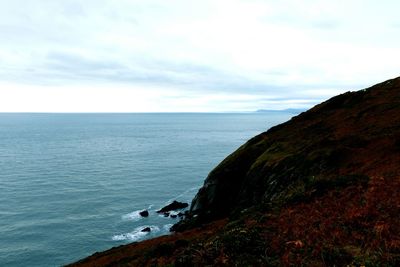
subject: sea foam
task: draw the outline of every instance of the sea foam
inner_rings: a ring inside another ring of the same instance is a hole
[[[143,210],[136,210],[138,211],[134,211],[130,213],[122,215],[122,219],[125,220],[139,221],[139,220],[144,217],[142,217],[139,213]]]
[[[170,230],[173,225],[174,224],[167,224],[163,226],[163,230],[167,232],[168,233],[170,233]]]
[[[147,236],[158,232],[160,231],[160,228],[156,226],[142,226],[135,228],[134,231],[117,235],[112,236],[111,240],[112,239],[114,241],[122,241],[126,240],[133,241],[138,241],[143,239]],[[151,231],[152,232],[142,232],[143,229],[147,227],[150,227]]]
[[[121,216],[123,220],[127,220],[138,221],[143,218],[140,214],[141,211],[145,210],[146,209],[141,209],[141,210],[137,210],[123,215]],[[147,210],[150,211],[154,205],[152,204],[148,206]]]

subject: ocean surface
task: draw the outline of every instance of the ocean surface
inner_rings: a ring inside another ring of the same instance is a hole
[[[0,114],[0,266],[60,266],[112,247],[169,233],[169,227],[178,219],[164,218],[154,212],[173,200],[190,202],[209,172],[223,159],[250,138],[279,123],[286,121],[295,114],[284,112],[263,112],[240,114],[11,114]],[[137,212],[147,208],[151,215],[147,218],[141,218]],[[149,233],[139,231],[147,226],[153,230]]]

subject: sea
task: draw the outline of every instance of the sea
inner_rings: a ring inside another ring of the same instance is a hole
[[[169,228],[179,220],[157,214],[157,210],[174,200],[190,203],[210,171],[227,156],[249,139],[275,125],[290,119],[295,113],[281,112],[227,113],[155,113],[113,114],[60,114],[0,113],[0,266],[61,266],[73,262],[97,252],[109,249],[113,247],[162,235],[170,234]],[[140,210],[149,210],[149,217],[144,218],[139,215]],[[151,232],[141,232],[144,227],[151,227]]]

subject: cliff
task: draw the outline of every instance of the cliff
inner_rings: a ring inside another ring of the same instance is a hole
[[[71,266],[166,266],[202,266],[207,265],[230,266],[310,265],[314,266],[353,265],[379,265],[400,266],[400,77],[357,92],[349,92],[335,97],[251,139],[212,170],[192,202],[189,213],[184,220],[173,227],[175,234],[115,248],[92,256]]]

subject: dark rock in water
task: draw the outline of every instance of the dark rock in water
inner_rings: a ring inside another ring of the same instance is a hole
[[[140,215],[143,217],[148,217],[149,216],[149,212],[146,210],[142,210],[144,211],[139,212],[139,216]]]
[[[188,203],[178,202],[179,201],[174,201],[170,204],[169,204],[156,212],[159,213],[164,213],[175,210],[187,208],[189,206]]]
[[[179,217],[183,217],[184,215],[184,213],[180,212],[177,214]]]
[[[170,215],[171,218],[177,218],[177,215],[173,214],[174,215]]]
[[[165,212],[164,215],[164,217],[169,217],[170,213],[169,212]]]
[[[151,232],[151,228],[150,227],[146,227],[142,229],[141,232]]]

